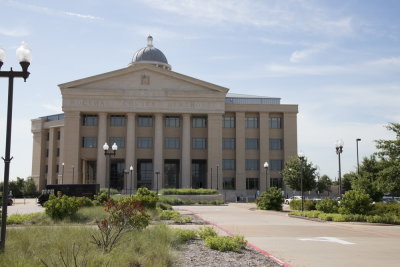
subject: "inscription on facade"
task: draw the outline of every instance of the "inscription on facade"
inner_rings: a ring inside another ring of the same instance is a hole
[[[141,85],[149,85],[150,83],[150,76],[149,76],[145,74],[141,75]]]

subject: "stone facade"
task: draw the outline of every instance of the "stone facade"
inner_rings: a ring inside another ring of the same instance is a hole
[[[272,185],[282,185],[280,171],[285,161],[297,154],[297,105],[282,105],[279,98],[260,97],[229,94],[226,88],[177,73],[153,64],[133,64],[126,68],[66,83],[59,85],[62,95],[62,114],[32,119],[33,147],[32,176],[41,190],[46,184],[63,183],[99,183],[102,188],[110,186],[118,189],[123,193],[134,191],[139,186],[146,186],[156,190],[166,187],[188,188],[193,187],[213,188],[220,190],[228,199],[232,200],[239,196],[253,196],[257,190],[263,191]],[[115,156],[105,157],[102,145],[107,142],[111,148],[112,142],[118,143],[119,147]],[[265,162],[269,162],[268,176],[263,166]],[[134,171],[129,171],[131,165]]]

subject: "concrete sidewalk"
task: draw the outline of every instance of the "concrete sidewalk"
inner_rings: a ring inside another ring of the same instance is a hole
[[[231,233],[243,235],[250,243],[287,263],[287,266],[330,266],[334,267],[341,266],[374,266],[400,266],[400,226],[389,226],[345,223],[317,222],[289,217],[285,212],[264,211],[256,210],[254,204],[240,203],[233,203],[226,206],[177,206],[173,208],[179,211],[189,211]]]
[[[38,204],[37,203],[37,199],[35,198],[27,198],[25,199],[15,199],[15,200],[12,206],[8,206],[7,210],[7,214],[9,215],[18,214],[26,214],[40,212],[44,212],[45,208]]]

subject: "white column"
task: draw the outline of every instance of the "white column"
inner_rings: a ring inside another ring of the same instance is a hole
[[[181,176],[182,185],[181,183],[182,188],[190,188],[191,182],[191,144],[190,131],[191,127],[190,122],[190,114],[183,114],[182,117],[183,117],[182,128],[182,138],[181,142],[182,146],[181,172],[182,178]]]
[[[127,171],[132,165],[134,169],[132,175],[132,180],[129,172],[127,179],[127,184],[125,185],[124,186],[128,193],[131,188],[134,189],[134,184],[136,184],[131,181],[135,178],[134,172],[136,171],[135,160],[136,162],[135,153],[135,113],[128,113],[127,116],[127,124],[126,145],[125,167]]]
[[[153,174],[153,189],[155,190],[157,187],[156,183],[157,181],[157,177],[155,173],[157,171],[161,172],[160,173],[158,177],[158,187],[159,191],[162,187],[163,173],[163,118],[162,114],[158,113],[156,114],[155,115],[155,120],[154,147],[154,158],[153,167],[154,165]]]
[[[103,146],[106,141],[107,143],[107,113],[99,113],[98,116],[98,130],[97,151],[97,156],[96,183],[100,184],[101,189],[102,188],[106,188],[108,185],[108,181],[106,181],[106,157],[104,154]]]

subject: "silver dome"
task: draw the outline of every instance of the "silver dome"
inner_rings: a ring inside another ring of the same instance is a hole
[[[148,42],[147,46],[137,51],[133,57],[131,62],[130,65],[143,64],[143,63],[152,64],[166,69],[171,70],[171,66],[168,63],[167,59],[163,53],[158,49],[154,47],[152,43],[153,39],[152,36],[148,36],[147,40]]]

